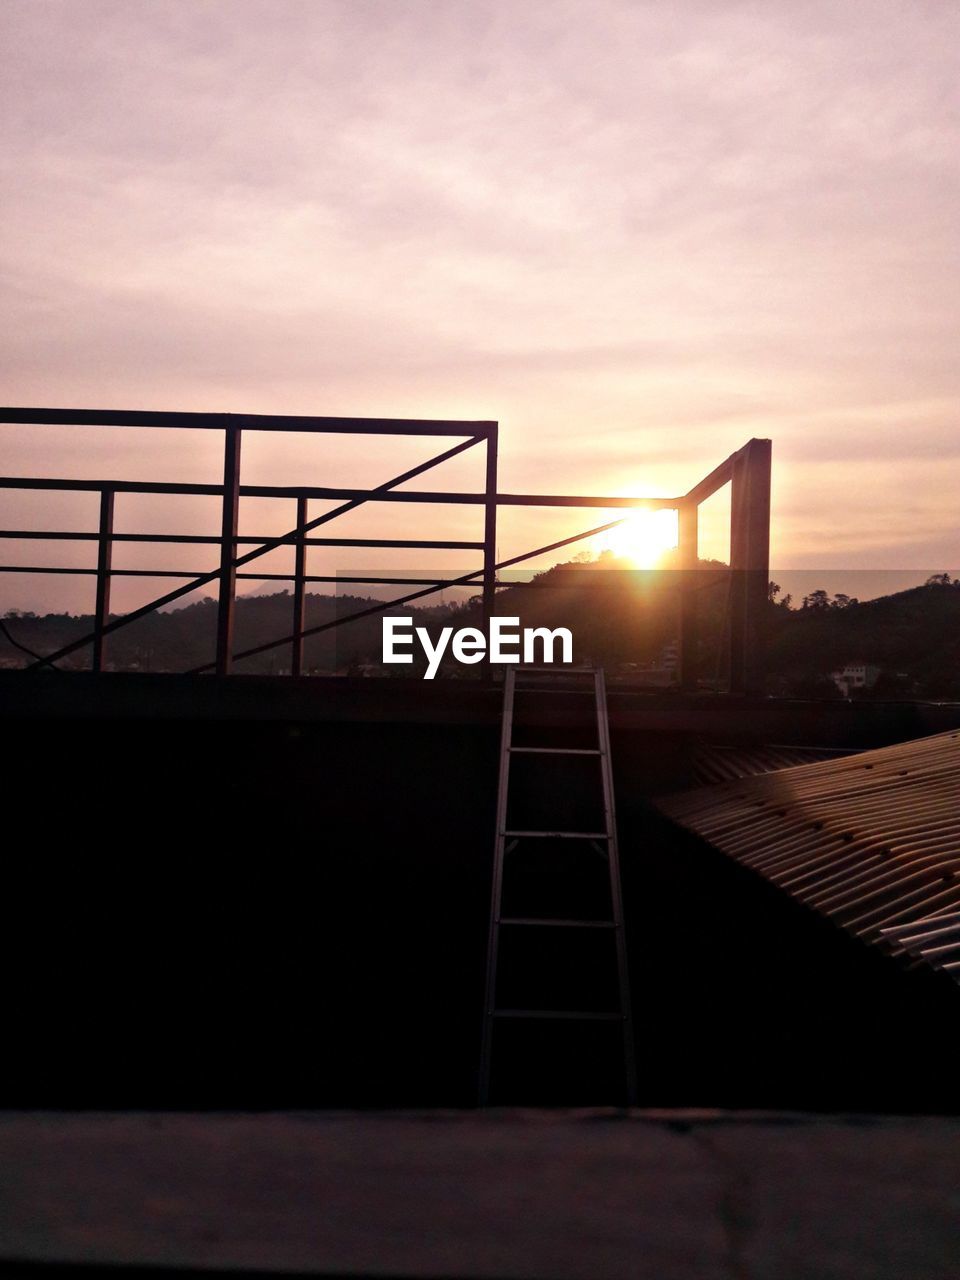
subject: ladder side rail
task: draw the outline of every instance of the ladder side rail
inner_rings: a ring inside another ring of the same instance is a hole
[[[614,921],[618,924],[615,934],[621,1012],[623,1020],[623,1042],[627,1104],[634,1107],[637,1103],[637,1083],[632,1008],[624,920],[614,793],[612,779],[612,763],[604,670],[599,667],[595,674],[595,682],[599,744],[602,752],[601,763],[611,894]]]
[[[515,671],[509,666],[505,674],[503,712],[499,762],[494,861],[484,1000],[483,1034],[479,1080],[479,1106],[488,1106],[490,1094],[492,1047],[495,1013],[499,933],[505,853],[506,828],[515,681]]]

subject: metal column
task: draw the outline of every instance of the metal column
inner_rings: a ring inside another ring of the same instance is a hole
[[[693,690],[697,688],[697,666],[699,645],[698,624],[698,505],[689,500],[678,508],[678,541],[680,582],[679,593],[679,682],[682,689]]]
[[[729,638],[729,686],[731,692],[757,694],[763,692],[763,659],[769,571],[769,540],[772,448],[769,440],[753,439],[734,456],[731,489],[731,572]]]
[[[115,493],[113,489],[105,487],[101,490],[100,499],[97,574],[96,581],[96,598],[92,655],[92,671],[102,672],[105,647],[104,630],[109,621]]]
[[[296,519],[297,533],[295,548],[295,567],[293,613],[293,634],[291,656],[291,675],[298,676],[302,674],[305,609],[305,596],[306,550],[304,529],[308,521],[308,498],[300,496],[297,500],[297,515]]]
[[[218,675],[229,674],[232,664],[235,603],[237,549],[236,538],[238,533],[241,432],[239,426],[227,425],[225,433],[222,520],[220,549],[219,598],[216,650],[216,671]]]
[[[496,576],[496,541],[498,498],[497,486],[498,482],[498,423],[493,423],[487,428],[486,447],[482,601],[483,630],[487,640],[486,654],[480,668],[481,679],[489,679],[491,671],[488,657],[490,644],[490,622],[495,606]]]

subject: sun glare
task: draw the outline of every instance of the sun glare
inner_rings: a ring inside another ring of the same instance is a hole
[[[665,554],[676,547],[678,542],[678,512],[673,509],[639,510],[631,514],[622,524],[611,530],[605,536],[602,549],[611,551],[616,557],[630,561],[635,568],[650,569],[659,567]]]

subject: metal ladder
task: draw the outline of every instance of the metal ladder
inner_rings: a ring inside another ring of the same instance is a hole
[[[511,666],[506,670],[500,752],[495,853],[488,945],[483,1032],[479,1078],[479,1105],[489,1106],[495,1024],[502,1019],[550,1019],[621,1022],[626,1105],[636,1105],[637,1095],[633,1026],[624,928],[605,683],[603,669]],[[618,992],[617,1012],[594,1012],[572,1009],[503,1008],[496,1004],[501,928],[546,927],[613,930],[615,939]],[[558,919],[546,917],[504,917],[502,911],[505,860],[522,840],[543,838],[588,841],[606,858],[609,870],[611,919]],[[563,831],[511,830],[507,828],[511,759],[518,754],[550,756],[590,756],[599,758],[605,822],[603,831]],[[591,681],[596,707],[597,747],[592,749],[564,747],[513,745],[514,709],[516,692],[569,693],[571,677],[575,683]],[[518,689],[517,680],[532,682]],[[540,677],[553,677],[553,687]],[[561,678],[565,687],[556,687]]]

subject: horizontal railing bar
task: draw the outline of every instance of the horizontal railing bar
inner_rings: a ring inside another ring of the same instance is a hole
[[[98,571],[95,567],[89,568],[9,565],[0,565],[0,573],[63,574],[81,575],[86,574],[96,576]],[[116,570],[111,573],[119,573],[123,572],[130,573],[135,571],[122,571]],[[171,576],[173,575],[161,574],[157,576]]]
[[[307,546],[391,548],[430,549],[437,550],[483,550],[483,542],[446,540],[321,538],[306,536],[301,541]],[[238,544],[257,544],[271,541],[266,537],[239,537],[234,541]],[[278,539],[271,539],[278,545],[293,545],[299,540],[294,536],[288,536]]]
[[[419,540],[401,539],[350,539],[318,538],[307,536],[301,540],[307,546],[396,548],[459,550],[483,550],[483,543],[475,541]],[[220,545],[222,539],[220,535],[142,534],[114,533],[109,540],[113,542],[162,544]],[[94,532],[13,530],[0,530],[0,538],[20,540],[99,541],[99,534]],[[276,536],[258,536],[238,536],[232,540],[235,545],[259,545],[272,541],[276,546],[294,545],[299,541],[295,535]]]
[[[115,480],[96,480],[43,477],[0,477],[0,488],[17,489],[93,492],[112,491],[116,493],[149,494],[160,494],[223,497],[223,485],[180,482],[146,482]]]
[[[365,418],[294,415],[102,410],[20,407],[2,407],[0,411],[0,423],[31,425],[88,426],[223,430],[232,428],[313,433],[441,436],[458,435],[485,438],[492,432],[496,424],[490,421]]]
[[[307,583],[400,586],[432,586],[442,591],[445,587],[468,589],[480,583],[464,582],[462,578],[444,579],[413,577],[378,577],[370,576],[314,575],[307,574],[303,579]],[[96,577],[97,569],[59,566],[14,565],[0,564],[0,573],[87,575]],[[133,577],[189,579],[201,576],[205,571],[150,569],[111,569],[111,577]],[[297,577],[292,573],[273,573],[237,572],[237,580],[291,582]],[[497,580],[495,584],[500,589],[536,589],[565,586],[571,590],[570,584],[537,583],[520,581],[508,582]],[[575,586],[597,591],[620,592],[623,588],[589,581],[585,578]]]
[[[577,590],[584,582],[560,581],[522,581],[511,582],[498,579],[495,586],[505,588],[520,588],[536,590]],[[668,587],[678,589],[686,585],[681,577],[681,573],[694,571],[650,569],[646,570],[593,570],[594,575],[604,572],[656,575],[665,580]],[[695,582],[692,588],[696,591],[706,590],[729,581],[731,570],[725,567],[717,570],[711,570],[709,579]],[[589,584],[591,590],[622,593],[622,584],[611,584],[594,582]]]
[[[97,532],[12,530],[0,530],[0,538],[5,538],[19,540],[81,540],[98,541],[100,536]],[[114,535],[116,540],[120,540],[121,535]]]
[[[459,491],[394,491],[377,495],[362,489],[332,488],[301,488],[266,486],[241,486],[241,496],[270,497],[304,497],[319,499],[361,498],[368,501],[454,505],[484,505],[487,500],[485,494]],[[496,500],[497,506],[533,506],[614,509],[628,508],[639,509],[675,508],[685,502],[685,498],[656,498],[621,496],[606,497],[590,495],[525,494],[497,493]]]
[[[484,505],[487,500],[485,494],[459,491],[388,491],[379,493],[374,490],[330,487],[297,486],[240,485],[240,497],[285,498],[295,499],[303,497],[319,500],[359,499],[365,502],[392,502],[449,505]],[[223,491],[220,485],[204,484],[19,477],[0,477],[0,488],[100,492],[106,489],[118,493],[221,497]],[[685,502],[687,498],[538,494],[501,494],[496,495],[497,506],[532,506],[610,509],[674,509]]]
[[[59,574],[87,575],[96,576],[98,572],[96,568],[0,565],[0,573]],[[194,571],[155,569],[115,569],[111,568],[109,576],[114,577],[182,578],[187,579],[199,576],[199,571]],[[284,580],[293,580],[291,575],[254,575],[237,575],[255,579],[275,577]]]
[[[438,586],[441,590],[444,585],[454,586],[459,585],[459,579],[446,579],[401,577],[393,578],[387,577],[328,575],[313,575],[307,574],[302,576],[305,582],[336,584],[399,585]],[[237,579],[272,581],[295,581],[296,574],[260,573],[237,573]]]
[[[403,586],[434,586],[441,590],[446,587],[467,589],[480,583],[464,583],[463,578],[443,579],[416,577],[391,577],[328,575],[307,575],[302,576],[305,582],[329,584],[353,584]],[[60,566],[10,565],[0,564],[0,573],[97,575],[97,569]],[[118,577],[195,578],[207,571],[168,570],[164,569],[118,569],[110,570],[110,576]],[[237,580],[292,582],[297,576],[292,573],[273,573],[237,572]],[[565,586],[570,590],[570,584],[560,584],[497,580],[495,584],[498,588],[526,588],[537,589],[556,586]],[[619,592],[621,588],[588,581],[584,578],[577,586],[586,586],[593,591],[609,590]]]
[[[433,578],[406,578],[348,577],[340,575],[304,575],[304,581],[320,583],[342,583],[380,585],[436,585],[440,580]],[[34,573],[96,575],[98,570],[94,568],[0,564],[0,573]],[[186,578],[200,577],[204,571],[167,570],[161,569],[111,569],[110,576],[128,576]],[[267,573],[237,573],[236,578],[257,581],[295,581],[295,574]]]

